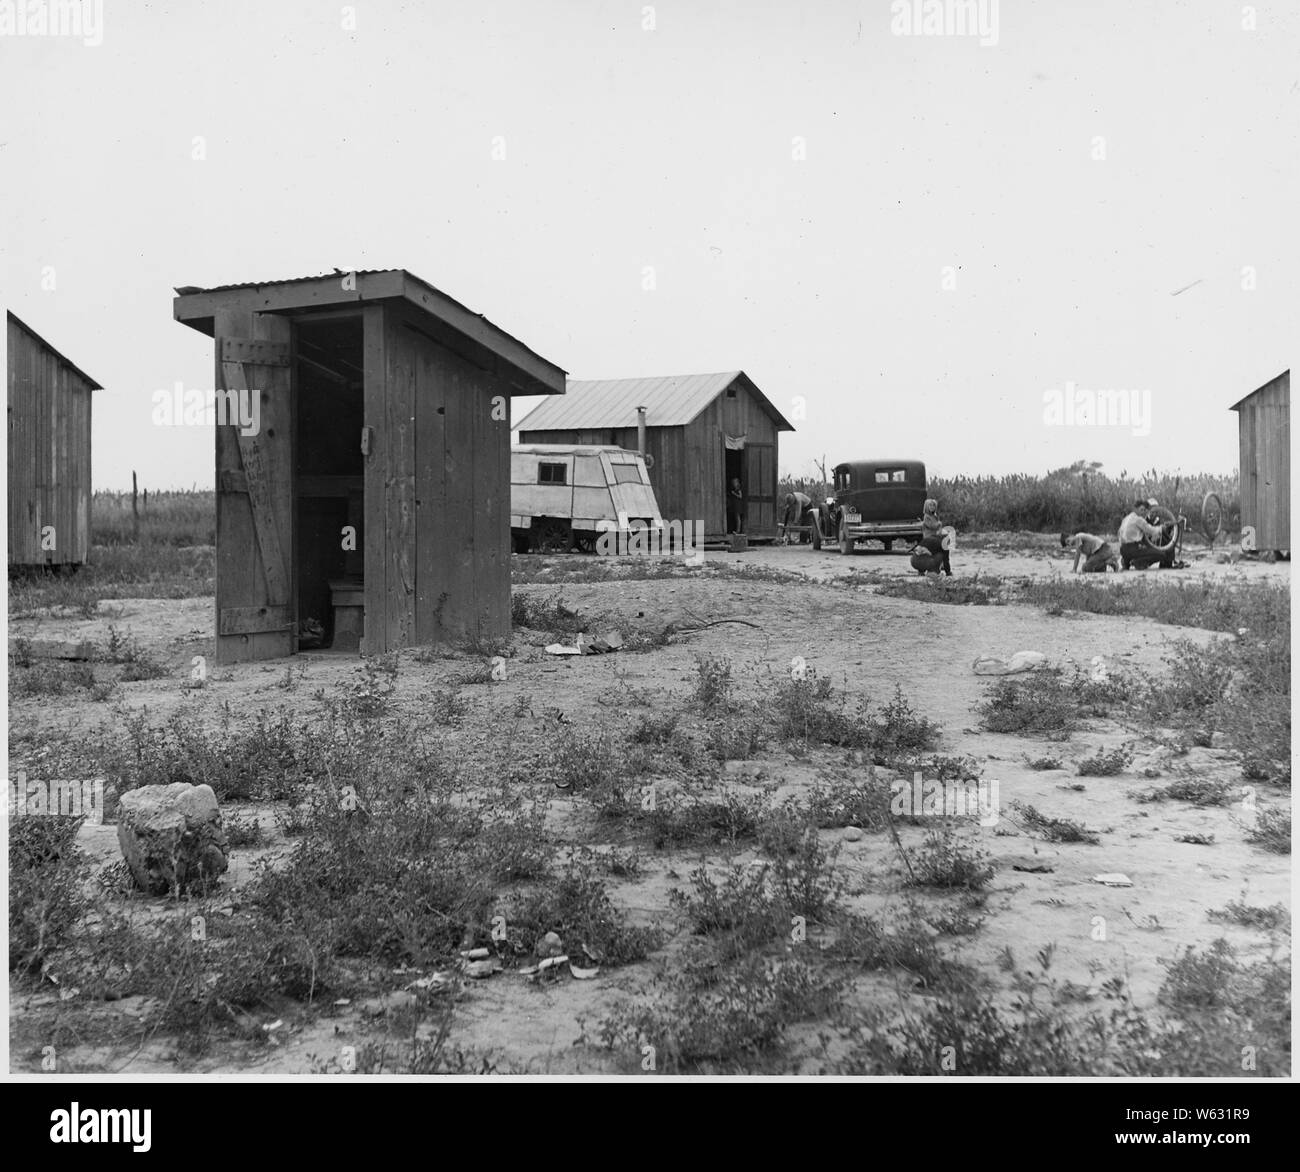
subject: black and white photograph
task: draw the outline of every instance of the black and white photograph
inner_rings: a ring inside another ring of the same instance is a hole
[[[53,1087],[67,1101],[33,1125],[41,1141],[169,1151],[113,1086],[240,1081],[394,1087],[418,1081],[875,1083],[907,1097],[945,1081],[988,1086],[1221,1083],[1209,1106],[1129,1104],[1092,1147],[1249,1145],[1251,1086],[1292,1079],[1290,372],[1300,334],[1300,8],[1291,0],[484,0],[0,0],[0,280],[7,379],[7,1080]]]

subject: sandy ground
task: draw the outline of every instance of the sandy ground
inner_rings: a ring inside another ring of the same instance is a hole
[[[1022,965],[1045,945],[1056,944],[1055,975],[1091,989],[1119,974],[1141,1004],[1152,1001],[1168,964],[1183,948],[1226,936],[1246,961],[1266,954],[1269,943],[1260,932],[1211,922],[1206,912],[1239,898],[1256,905],[1290,904],[1290,861],[1244,842],[1252,812],[1242,805],[1202,809],[1180,802],[1140,804],[1129,795],[1158,783],[1130,773],[1106,778],[1075,777],[1074,765],[1100,748],[1143,743],[1144,732],[1098,721],[1060,745],[979,731],[973,710],[990,682],[970,670],[975,657],[1035,649],[1056,663],[1088,665],[1096,655],[1117,668],[1158,672],[1173,641],[1214,636],[1137,619],[1075,614],[1054,617],[1030,606],[952,606],[883,597],[868,587],[874,575],[913,574],[904,555],[878,553],[850,557],[798,547],[773,547],[736,555],[709,555],[710,565],[751,567],[755,581],[708,573],[658,580],[582,583],[567,581],[559,558],[555,578],[516,589],[554,594],[582,613],[617,614],[657,630],[674,614],[743,618],[759,626],[717,625],[650,653],[559,659],[543,654],[544,634],[519,631],[507,681],[463,689],[471,707],[451,747],[467,754],[509,725],[521,700],[562,710],[570,720],[619,729],[650,708],[689,703],[698,655],[728,656],[739,691],[753,695],[797,656],[852,697],[885,701],[899,683],[915,710],[943,726],[937,753],[975,756],[998,787],[1003,818],[974,832],[999,866],[984,930],[955,944],[962,958],[992,974],[1008,946]],[[211,652],[212,598],[173,601],[126,600],[107,604],[96,619],[41,617],[11,622],[10,637],[106,640],[110,623],[165,659],[173,672],[165,679],[121,685],[121,703],[159,722],[179,708],[204,721],[227,702],[236,715],[267,709],[314,710],[313,693],[344,687],[356,678],[357,658],[328,654],[215,670],[200,700],[182,687],[192,656]],[[511,972],[468,984],[454,1039],[513,1071],[594,1071],[624,1068],[607,1053],[575,1045],[581,1016],[597,1015],[621,996],[644,994],[665,962],[651,961],[541,990]],[[305,1073],[382,1029],[382,1008],[353,1006],[282,1034],[278,1047],[221,1047],[191,1068]],[[852,882],[851,906],[875,912],[901,901],[902,864],[887,836],[873,834],[843,845],[840,861]],[[647,850],[643,875],[610,888],[636,922],[665,917],[668,893],[696,864],[697,856]],[[726,778],[736,785],[776,784],[778,796],[812,786],[838,754],[771,751],[752,761],[727,763]],[[12,732],[86,727],[116,718],[104,703],[11,701]],[[1040,575],[1069,570],[1061,555],[979,549],[953,556],[958,574]],[[1101,831],[1101,845],[1052,845],[1029,834],[1008,813],[1013,799]],[[403,659],[396,692],[397,711],[419,723],[422,695],[465,661]],[[64,1056],[72,1068],[177,1070],[168,1040],[155,1039],[137,1055],[88,1049]],[[1205,557],[1185,571],[1147,571],[1165,579],[1289,580],[1289,563],[1220,565]],[[10,1002],[14,1068],[35,1069],[40,1055],[21,1034],[21,1017],[50,999],[17,996]],[[1234,754],[1224,749],[1193,749],[1180,766],[1197,774],[1241,780]],[[118,857],[114,827],[87,827],[81,845],[106,863]],[[254,859],[286,849],[275,837],[267,848],[234,852],[228,883],[235,888],[247,880]],[[551,790],[550,825],[563,829],[575,800]],[[1025,758],[1048,750],[1064,757],[1064,771],[1033,771]],[[1133,886],[1113,889],[1092,881],[1101,872],[1123,872]],[[808,579],[794,583],[762,579],[762,569],[790,571]],[[237,807],[274,831],[270,807]],[[1213,834],[1213,846],[1177,842],[1177,835]],[[1121,588],[1128,575],[1106,575],[1099,588]],[[1052,870],[1033,874],[1013,867],[1045,863]],[[907,827],[904,843],[919,842],[923,831]]]

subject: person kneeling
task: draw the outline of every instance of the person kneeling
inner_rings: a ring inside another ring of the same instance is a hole
[[[1062,533],[1060,539],[1062,549],[1069,548],[1074,550],[1075,556],[1072,572],[1080,572],[1080,562],[1083,562],[1082,573],[1104,573],[1109,565],[1118,572],[1120,568],[1120,556],[1109,542],[1089,533],[1080,532],[1073,535]]]
[[[929,551],[938,562],[937,569],[948,576],[952,574],[949,551],[944,545],[943,524],[938,516],[937,502],[933,499],[926,499],[923,505],[922,528],[923,535],[919,544]],[[916,569],[916,556],[914,555],[912,564]],[[918,570],[923,574],[927,570]]]
[[[1123,569],[1128,569],[1131,565],[1142,570],[1156,563],[1165,568],[1172,568],[1174,559],[1174,542],[1162,548],[1163,534],[1161,529],[1149,523],[1143,514],[1148,507],[1148,500],[1140,499],[1135,502],[1134,509],[1124,518],[1119,527],[1120,555]]]

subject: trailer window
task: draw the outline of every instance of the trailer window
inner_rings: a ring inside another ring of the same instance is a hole
[[[639,467],[634,464],[612,464],[615,482],[619,484],[629,483],[638,484],[643,483]]]
[[[538,466],[538,484],[561,485],[566,485],[567,464],[561,463],[549,463],[541,462]]]

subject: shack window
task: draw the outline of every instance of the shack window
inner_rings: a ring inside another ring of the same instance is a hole
[[[540,462],[538,466],[538,484],[561,485],[566,485],[567,464],[561,463],[554,463]]]
[[[641,484],[642,480],[639,467],[635,464],[612,464],[615,482],[619,484],[628,483]]]

